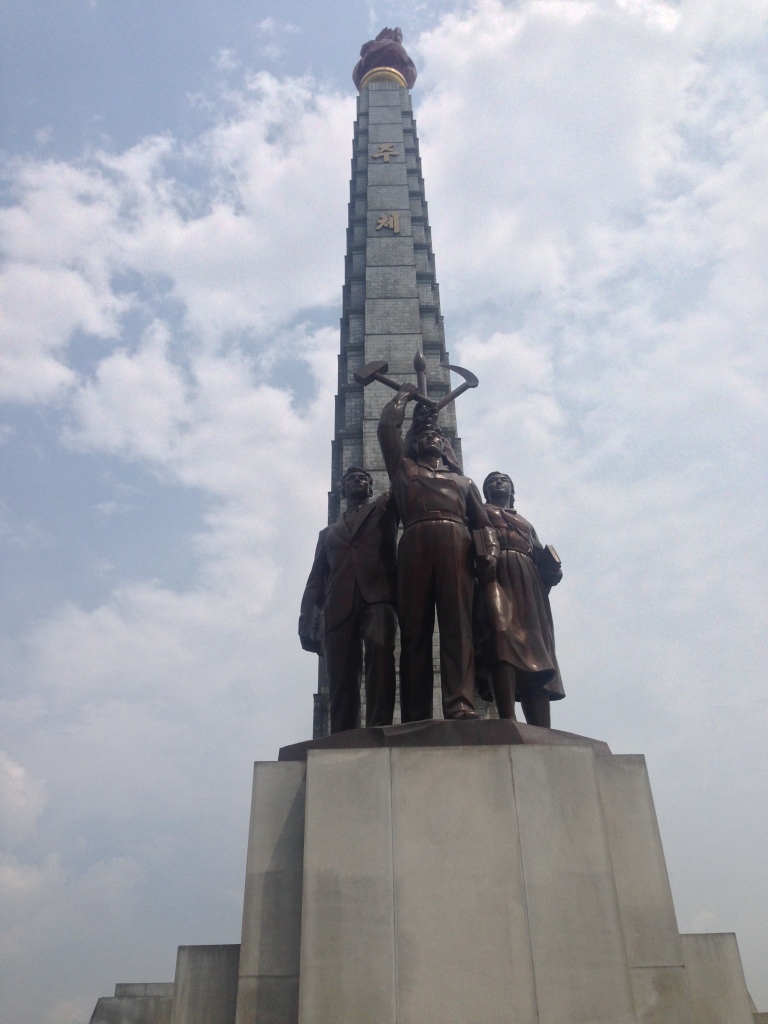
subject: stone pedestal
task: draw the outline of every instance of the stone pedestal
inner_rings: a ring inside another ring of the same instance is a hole
[[[754,1024],[751,1002],[744,978],[736,937],[733,933],[710,933],[706,934],[688,934],[681,936],[688,974],[692,1005],[692,1020],[697,1024],[719,1024],[724,1021],[740,1024]]]
[[[511,723],[431,723],[351,733],[283,749],[280,763],[256,765],[241,965],[241,993],[236,1024],[315,1024],[335,1020],[364,1020],[373,1024],[502,1024],[698,1024],[699,1000],[712,1003],[699,968],[687,971],[643,757],[614,755],[599,741]],[[708,943],[734,990],[747,991],[730,946]],[[728,1011],[713,1006],[711,1020],[736,1022],[738,1006],[731,997]],[[252,993],[281,990],[264,1017]]]
[[[487,1024],[635,1023],[632,988],[607,835],[602,816],[596,759],[590,747],[482,747],[310,752],[308,759],[299,1020],[303,1024],[332,1020],[366,1019],[384,1024],[444,1024],[478,1020]]]
[[[91,1017],[90,1024],[170,1024],[173,1001],[173,982],[153,985],[152,983],[130,985],[116,985],[114,997],[100,997]],[[154,989],[163,990],[158,994],[146,991]]]
[[[239,944],[224,945],[184,946],[178,947],[171,1024],[230,1024],[234,1017],[239,981]]]
[[[612,755],[604,743],[551,730],[493,721],[473,723],[425,723],[349,733],[283,749],[280,761],[255,765],[241,946],[180,948],[170,1024],[658,1024],[754,1024],[734,935],[679,935],[644,758]],[[113,1000],[100,1000],[99,1024],[166,1024],[168,1001],[152,1015],[126,1015]]]

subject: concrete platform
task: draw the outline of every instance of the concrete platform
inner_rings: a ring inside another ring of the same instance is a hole
[[[239,944],[223,945],[182,946],[178,948],[172,1013],[170,1024],[233,1024],[237,996],[240,948]]]
[[[682,939],[683,949],[689,974],[694,1024],[720,1024],[723,1020],[731,1024],[753,1024],[753,1014],[751,1002],[744,977],[736,937],[734,933],[709,933],[705,934],[683,934]]]
[[[734,935],[680,936],[644,759],[636,755],[613,755],[602,741],[510,722],[433,722],[346,733],[282,749],[280,761],[255,764],[240,945],[180,947],[172,998],[167,985],[122,984],[114,998],[99,1000],[91,1024],[327,1024],[338,1021],[388,1024],[754,1024]]]
[[[364,1019],[372,1024],[455,1024],[474,1020],[489,1024],[597,1024],[636,1024],[622,925],[591,746],[489,746],[484,747],[313,751],[308,758],[299,1010],[299,1024]]]
[[[558,745],[591,747],[596,753],[611,754],[610,748],[606,742],[554,729],[539,728],[515,721],[495,719],[471,721],[450,721],[435,719],[406,724],[351,730],[283,747],[279,752],[278,761],[306,761],[308,752],[314,750],[375,749],[394,747],[432,747],[526,745],[549,746]]]
[[[172,1005],[173,1001],[172,996],[120,995],[113,997],[105,997],[98,1000],[90,1020],[90,1024],[171,1024]]]

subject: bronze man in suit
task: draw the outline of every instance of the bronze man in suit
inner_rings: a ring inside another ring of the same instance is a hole
[[[471,480],[460,473],[441,431],[429,417],[414,417],[416,428],[411,435],[413,448],[406,453],[402,432],[406,403],[413,397],[414,385],[403,385],[395,398],[384,407],[379,421],[378,437],[404,529],[398,552],[398,609],[401,633],[400,691],[402,722],[433,718],[433,686],[432,643],[436,611],[440,633],[441,682],[444,718],[478,718],[474,705],[475,696],[473,638],[472,634],[473,550],[470,531],[480,531],[484,553],[476,557],[479,570],[493,573],[498,546],[477,488]]]
[[[372,501],[373,486],[371,475],[358,467],[349,467],[344,475],[342,485],[348,508],[340,520],[320,532],[313,565],[303,595],[299,625],[299,633],[303,649],[322,653],[314,627],[323,609],[325,621],[324,645],[330,693],[331,733],[360,727],[361,670],[365,667],[366,727],[392,724],[395,698],[396,574],[397,515],[393,497],[388,493]]]

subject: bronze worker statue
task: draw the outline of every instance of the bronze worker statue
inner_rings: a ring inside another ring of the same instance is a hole
[[[450,719],[476,719],[472,607],[475,562],[480,572],[493,573],[498,547],[476,484],[461,473],[431,410],[424,414],[410,435],[411,447],[407,451],[401,432],[407,404],[414,399],[430,408],[413,384],[404,384],[382,411],[377,434],[404,531],[398,548],[398,612],[401,633],[400,700],[403,723],[433,718],[433,681],[432,642],[436,613],[440,632],[440,666],[444,717]],[[473,547],[472,530],[481,542]]]
[[[496,471],[488,475],[483,484],[488,519],[498,535],[501,549],[496,566],[495,580],[478,586],[475,620],[478,637],[478,662],[480,673],[489,673],[500,718],[515,719],[515,701],[520,701],[528,725],[551,727],[550,702],[565,697],[556,656],[553,624],[548,592],[563,578],[560,563],[554,548],[541,544],[532,525],[514,509],[514,488],[511,478],[506,474]]]
[[[361,672],[365,667],[366,727],[391,725],[394,711],[396,680],[394,652],[397,622],[395,604],[397,596],[396,564],[397,510],[392,496],[389,492],[372,501],[373,485],[371,475],[359,467],[349,467],[341,480],[348,507],[340,520],[320,532],[313,564],[302,599],[299,632],[302,648],[320,654],[324,648],[330,695],[330,725],[332,733],[360,727]]]

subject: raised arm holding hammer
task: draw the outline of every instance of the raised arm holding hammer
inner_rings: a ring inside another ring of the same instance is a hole
[[[476,719],[475,698],[472,611],[474,560],[471,531],[483,531],[485,554],[478,556],[477,567],[480,572],[493,572],[499,547],[475,483],[458,471],[454,457],[446,459],[446,441],[433,416],[425,418],[420,429],[413,431],[411,451],[406,451],[401,431],[407,406],[417,391],[412,384],[405,384],[383,409],[378,426],[378,437],[404,531],[398,549],[398,611],[401,633],[400,689],[403,722],[433,718],[432,695],[433,688],[432,641],[436,613],[440,634],[440,658],[443,712],[446,719]]]

